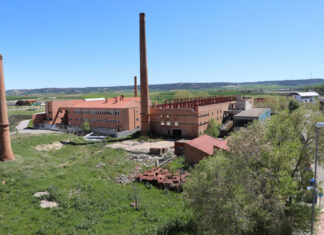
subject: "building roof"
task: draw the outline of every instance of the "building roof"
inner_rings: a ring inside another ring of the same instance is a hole
[[[244,110],[239,113],[233,116],[236,117],[258,117],[264,113],[265,112],[271,109],[269,108],[253,108],[245,110]]]
[[[318,96],[320,95],[316,92],[313,91],[309,92],[294,92],[292,93],[300,96],[302,97],[305,96]]]
[[[100,99],[90,100],[80,100],[77,102],[73,103],[70,107],[75,108],[113,108],[111,109],[118,108],[125,108],[130,107],[133,105],[131,104],[140,103],[140,97],[128,97],[120,98],[122,97],[117,97],[117,101],[116,103],[116,98]]]
[[[228,152],[229,148],[227,144],[227,140],[217,139],[210,136],[206,134],[203,135],[198,137],[194,139],[187,142],[187,144],[196,148],[210,155],[213,155],[214,153],[214,149],[215,147],[219,149],[227,150]]]

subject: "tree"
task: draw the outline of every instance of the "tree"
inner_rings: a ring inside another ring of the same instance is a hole
[[[220,132],[219,127],[220,129],[220,124],[217,123],[214,118],[213,118],[209,120],[207,128],[205,131],[205,135],[206,134],[213,137],[217,138],[219,136]]]
[[[200,233],[213,234],[281,234],[308,233],[310,228],[311,208],[305,203],[309,198],[309,193],[306,189],[313,174],[309,169],[314,157],[314,136],[315,132],[314,125],[317,119],[316,113],[310,110],[298,109],[292,113],[283,112],[264,122],[256,122],[234,134],[229,141],[230,153],[219,153],[215,156],[202,160],[194,169],[184,186],[185,191],[188,196],[187,204],[194,212],[196,224]]]
[[[293,113],[291,112],[299,108],[299,103],[295,100],[290,100],[289,103],[288,108],[290,113]]]
[[[81,126],[82,130],[87,133],[89,133],[91,129],[90,125],[88,121],[84,121],[82,125]]]

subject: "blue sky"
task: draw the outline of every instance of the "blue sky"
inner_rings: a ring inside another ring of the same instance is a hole
[[[158,0],[128,0],[123,1],[75,0],[33,0],[27,1],[19,0],[0,0],[0,52],[4,57],[4,66],[6,89],[14,89],[56,87],[113,86],[133,84],[133,75],[139,75],[139,12],[146,12],[147,50],[149,83],[153,84],[183,82],[236,82],[293,79],[301,79],[313,77],[324,77],[324,1],[320,0],[224,0],[220,1]]]

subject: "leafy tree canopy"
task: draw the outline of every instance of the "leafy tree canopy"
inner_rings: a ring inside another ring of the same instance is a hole
[[[220,132],[219,127],[220,129],[220,124],[217,123],[214,118],[213,118],[209,120],[207,129],[205,130],[205,134],[206,134],[213,137],[217,138],[219,136]]]
[[[313,174],[309,169],[314,157],[314,142],[315,130],[314,125],[317,119],[317,113],[300,108],[290,114],[284,111],[265,122],[256,122],[234,134],[229,141],[231,153],[219,153],[215,156],[204,159],[196,166],[185,185],[185,190],[188,196],[187,204],[194,212],[196,224],[200,233],[213,234],[281,234],[308,233],[310,228],[311,207],[304,202],[309,201],[310,193],[306,189]]]
[[[87,133],[89,133],[91,129],[90,125],[88,121],[84,121],[81,126],[82,130]]]

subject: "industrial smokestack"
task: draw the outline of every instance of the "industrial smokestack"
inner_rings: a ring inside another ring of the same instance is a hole
[[[3,59],[1,54],[0,56],[0,161],[2,161],[13,160],[15,157],[12,151],[10,139],[9,126],[7,111],[6,97],[4,80],[3,63]]]
[[[149,102],[148,78],[147,71],[147,65],[146,44],[145,19],[145,15],[144,13],[140,13],[140,72],[141,102],[141,135],[147,135],[149,130],[150,117]]]
[[[137,97],[137,78],[138,77],[134,76],[134,97]]]

